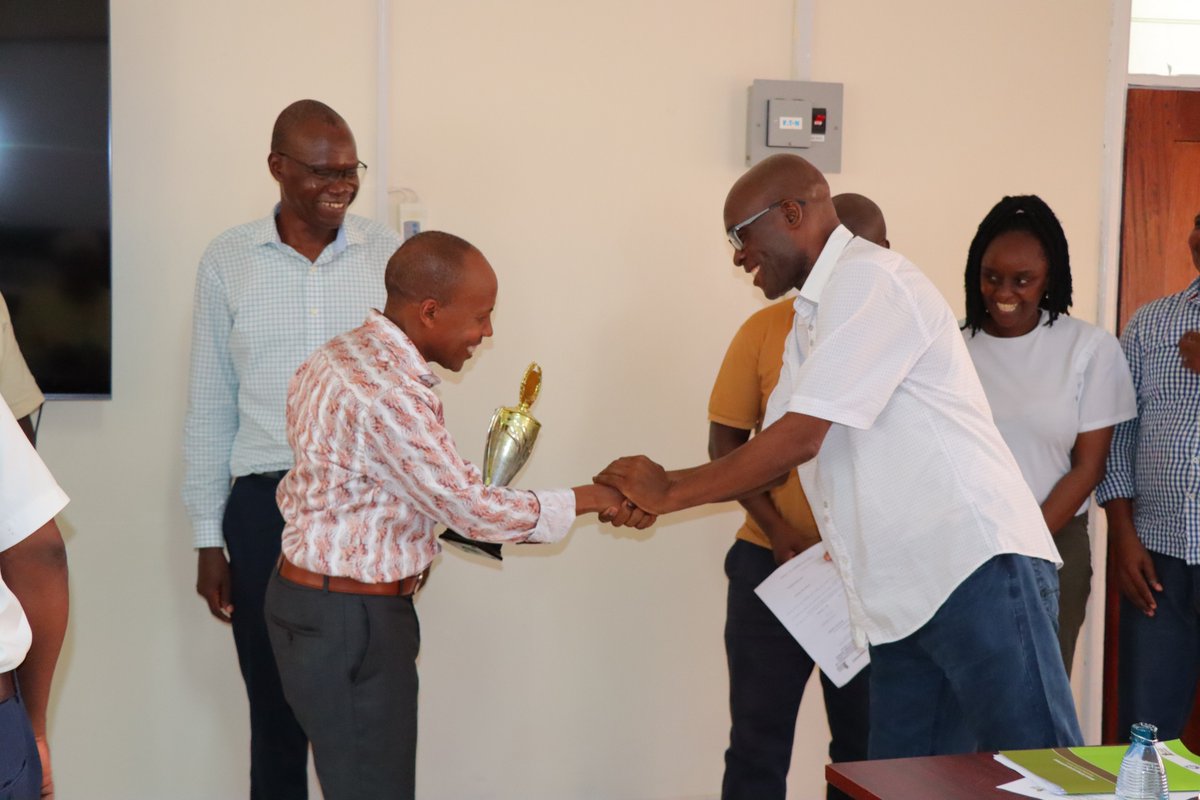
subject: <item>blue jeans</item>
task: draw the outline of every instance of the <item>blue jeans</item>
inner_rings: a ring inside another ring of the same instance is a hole
[[[1200,676],[1200,566],[1189,566],[1181,559],[1150,552],[1163,591],[1156,594],[1157,606],[1154,617],[1147,617],[1122,596],[1119,627],[1118,712],[1119,735],[1127,738],[1132,723],[1143,721],[1157,725],[1160,740],[1179,738],[1193,703],[1197,681]]]
[[[771,550],[738,539],[726,555],[725,570],[728,578],[727,615],[724,635],[729,669],[731,726],[722,791],[722,800],[784,800],[799,705],[815,663],[753,591],[776,567]],[[869,666],[842,688],[837,688],[824,674],[820,675],[831,739],[828,753],[832,762],[862,760],[867,757],[867,732],[869,708]],[[835,787],[826,787],[829,800],[848,797]]]
[[[1082,738],[1056,634],[1058,584],[1054,566],[1047,561],[1011,554],[994,556],[966,578],[925,625],[903,640],[870,647],[872,663],[870,757],[876,759],[1009,749],[1043,748],[1080,745]]]
[[[40,760],[30,722],[19,694],[0,703],[0,800],[36,800],[40,797],[42,776]]]

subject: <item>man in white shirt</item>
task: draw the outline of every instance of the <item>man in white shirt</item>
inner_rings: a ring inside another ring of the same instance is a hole
[[[838,221],[824,176],[800,157],[773,156],[754,167],[733,186],[724,205],[725,226],[738,264],[772,300],[798,287],[795,327],[788,339],[779,383],[768,404],[762,433],[727,456],[693,469],[669,472],[643,456],[618,460],[598,476],[645,510],[659,514],[757,492],[796,467],[830,553],[843,578],[855,635],[872,646],[870,757],[885,758],[1007,748],[1077,745],[1082,740],[1055,633],[1058,555],[1036,502],[995,426],[951,309],[930,282],[903,256],[852,236]]]
[[[0,402],[0,795],[11,800],[28,800],[54,796],[46,734],[46,712],[51,681],[65,632],[68,601],[66,554],[62,539],[53,517],[68,501],[33,449],[5,404]]]
[[[22,355],[13,331],[11,318],[5,299],[0,295],[0,394],[18,421],[19,425],[31,442],[35,442],[35,429],[32,416],[43,404],[44,398]]]

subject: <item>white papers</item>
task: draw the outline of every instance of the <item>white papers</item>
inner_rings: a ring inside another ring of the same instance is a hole
[[[1023,766],[1013,761],[1000,753],[995,753],[994,758],[997,762],[1024,776],[1019,780],[998,786],[997,788],[1030,797],[1044,797],[1050,795],[1062,796],[1066,793],[1061,787],[1040,777]],[[1075,795],[1072,800],[1085,800],[1096,797],[1096,795]]]
[[[1020,778],[1022,779],[999,785],[998,789],[1010,792],[1021,796],[1033,798],[1056,798],[1069,797],[1069,800],[1116,800],[1116,794],[1094,794],[1072,795],[1066,796],[1056,793],[1046,785],[1029,778]],[[1169,792],[1169,800],[1196,800],[1196,795],[1189,791]]]
[[[868,651],[856,645],[853,640],[845,594],[841,578],[833,564],[825,559],[825,547],[818,543],[779,567],[755,589],[756,593],[837,687],[843,686],[869,663]]]
[[[1021,774],[1022,778],[1011,782],[999,785],[998,789],[1031,798],[1058,798],[1069,797],[1069,800],[1115,800],[1115,794],[1074,794],[1067,796],[1061,787],[1038,776],[1002,755],[997,753],[994,757],[996,761]],[[1193,790],[1168,792],[1170,800],[1198,800]],[[1160,752],[1167,751],[1160,743]]]

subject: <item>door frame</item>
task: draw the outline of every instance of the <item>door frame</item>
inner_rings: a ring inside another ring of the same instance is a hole
[[[1132,74],[1128,72],[1132,0],[1110,0],[1111,22],[1106,87],[1100,201],[1100,263],[1097,305],[1097,325],[1115,333],[1118,319],[1118,308],[1124,175],[1124,155],[1127,96],[1129,88],[1200,89],[1200,75],[1166,76]],[[1107,585],[1107,528],[1104,513],[1093,503],[1089,513],[1094,567],[1092,612],[1088,616],[1080,642],[1084,658],[1074,679],[1080,722],[1086,742],[1101,741],[1104,702],[1105,632]]]

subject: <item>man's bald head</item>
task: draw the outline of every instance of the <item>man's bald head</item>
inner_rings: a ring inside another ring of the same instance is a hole
[[[853,234],[885,248],[890,247],[887,237],[886,222],[881,210],[876,203],[861,194],[851,193],[843,193],[833,197],[832,202],[840,220]]]
[[[427,361],[436,362],[453,371],[460,370],[481,342],[492,335],[491,316],[496,301],[497,279],[490,265],[479,250],[461,238],[444,232],[430,231],[418,234],[404,242],[387,263],[385,282],[388,296],[384,314],[407,334],[412,343]]]
[[[829,187],[823,175],[809,162],[795,155],[781,154],[767,158],[747,171],[734,185],[727,196],[724,208],[724,224],[727,231],[737,230],[733,262],[753,276],[754,282],[769,299],[780,297],[790,289],[802,286],[830,235],[839,223],[831,201]]]
[[[789,154],[778,154],[763,160],[746,172],[731,188],[726,201],[726,212],[730,211],[731,204],[742,206],[764,206],[785,198],[803,200],[807,206],[818,207],[829,202],[830,192],[828,184],[821,172],[805,159]],[[726,225],[729,227],[739,222],[744,216]]]
[[[405,241],[389,260],[385,273],[385,285],[390,305],[394,297],[401,302],[417,302],[429,298],[444,304],[450,301],[454,288],[461,278],[468,255],[480,253],[475,247],[460,237],[440,231],[427,231],[418,234]]]
[[[313,121],[320,122],[331,128],[344,128],[349,131],[349,127],[341,116],[329,106],[317,100],[305,99],[291,103],[279,114],[273,127],[271,139],[271,151],[276,152],[287,149],[290,134],[299,127]]]

